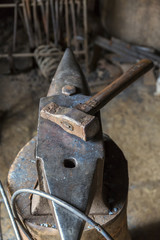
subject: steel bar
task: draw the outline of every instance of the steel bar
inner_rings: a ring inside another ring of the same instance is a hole
[[[37,47],[39,44],[39,42],[37,30],[37,22],[36,7],[36,1],[34,1],[33,4],[32,13],[33,11],[33,20],[34,34],[35,46]]]
[[[60,15],[59,22],[59,31],[60,29],[59,38],[59,42],[63,44],[63,46],[65,42],[64,33],[65,29],[64,18],[64,0],[60,0],[59,3],[60,1],[59,5],[60,3],[59,10],[59,17]]]
[[[47,35],[47,29],[46,20],[46,16],[43,2],[42,0],[39,0],[41,4],[40,5],[41,10],[42,18],[43,25],[45,34]]]
[[[0,180],[0,192],[2,196],[4,203],[8,213],[13,227],[17,240],[22,240],[17,224],[13,215],[12,210],[9,203],[7,196]]]
[[[145,58],[150,58],[150,57],[146,52],[138,51],[137,47],[131,46],[117,39],[113,38],[110,43],[112,46],[112,47],[116,49],[116,50],[122,52],[119,54],[126,54],[124,55],[132,57],[136,60],[134,61],[139,60]],[[153,58],[150,59],[153,60]],[[160,61],[160,58],[159,59]]]
[[[16,210],[16,200],[17,196],[23,193],[28,193],[38,195],[49,200],[54,202],[64,208],[68,210],[80,218],[87,222],[92,226],[107,240],[113,240],[113,238],[97,223],[93,220],[87,216],[82,212],[76,208],[64,201],[50,194],[48,194],[42,191],[29,189],[21,189],[19,190],[18,190],[13,194],[11,199],[13,211],[14,211],[14,214],[19,223],[21,222]],[[27,230],[22,228],[24,233],[25,232],[27,231]],[[22,224],[21,225],[22,227]]]
[[[54,36],[55,47],[56,45],[57,47],[58,43],[56,31],[56,23],[54,9],[53,0],[50,0],[50,6],[51,12],[52,24]]]
[[[26,9],[29,21],[29,24],[31,24],[31,18],[30,5],[29,0],[25,0],[26,5]]]
[[[12,45],[13,49],[13,53],[15,50],[16,44],[16,40],[17,28],[17,24],[18,10],[18,1],[16,0],[14,10],[14,17],[13,32],[13,47]]]
[[[16,4],[14,3],[4,3],[2,4],[1,2],[0,7],[1,8],[15,8]],[[22,6],[22,4],[19,5]]]
[[[112,43],[112,41],[108,39],[98,36],[95,40],[95,44],[107,50],[115,52],[119,54],[126,55],[130,54],[129,53],[129,50],[127,49],[125,49],[116,44]],[[138,55],[135,53],[133,53],[134,58],[139,59],[140,59],[140,55]]]
[[[30,47],[33,48],[34,47],[33,36],[32,31],[30,27],[28,18],[26,9],[25,0],[21,0],[23,1],[23,10],[26,27],[27,33],[29,39]]]
[[[29,25],[30,33],[32,39],[33,45],[33,47],[35,47],[34,38],[32,27],[32,19],[30,5],[30,0],[25,0],[26,2],[26,9],[28,20]]]
[[[70,35],[69,20],[69,13],[68,4],[68,0],[65,0],[65,19],[66,29],[67,47],[70,47]]]
[[[73,0],[70,1],[70,2],[72,17],[73,32],[73,37],[76,51],[77,50],[78,50],[77,34],[76,24],[75,11],[75,4]]]
[[[82,18],[80,17],[81,7],[81,2],[79,1],[77,2],[76,3],[76,21],[77,35],[78,33],[77,37],[79,37],[80,31],[80,21],[77,20]],[[78,50],[80,48],[79,41],[78,43]]]
[[[0,3],[0,8],[14,8],[16,4],[14,3]],[[23,3],[19,3],[19,6],[22,7],[25,5]],[[39,6],[42,4],[38,1],[37,0],[37,5]],[[34,1],[29,4],[32,6],[35,4],[33,2],[35,1],[33,0]]]
[[[49,0],[46,0],[45,4],[46,8],[46,43],[49,44]]]
[[[0,8],[14,8],[15,7],[15,3],[0,3]],[[79,10],[80,12],[80,1],[78,1],[80,0],[76,1],[76,5],[77,3],[79,6]],[[37,5],[40,6],[41,4],[41,2],[37,1]],[[30,4],[32,7],[34,5],[33,1],[35,0],[33,0]],[[23,7],[23,3],[19,3],[19,6],[22,7]]]
[[[77,106],[78,109],[82,111],[90,114],[94,114],[98,111],[107,103],[114,97],[136,80],[150,70],[153,66],[153,62],[147,59],[143,59],[136,64],[134,65],[126,72],[112,83],[105,88],[101,91],[92,97],[85,103]]]
[[[20,8],[18,3],[18,12],[18,13],[20,17],[25,30],[27,32],[26,26],[23,13],[23,9],[21,6]]]
[[[62,16],[63,12],[63,0],[60,0],[60,10],[59,8],[60,17]],[[60,19],[60,20],[61,20],[62,19]]]
[[[38,47],[38,45],[42,44],[42,38],[41,31],[38,19],[37,12],[37,1],[35,0],[33,2],[33,15],[34,25],[35,35],[36,47]]]
[[[0,199],[0,240],[3,240],[2,230],[1,223],[1,219],[2,221],[1,216],[1,205],[3,201],[4,200]]]
[[[0,54],[0,58],[7,58],[11,56],[14,58],[18,58],[21,57],[19,58],[31,57],[35,57],[35,55],[34,53],[14,53],[12,54]],[[56,56],[61,54],[62,56],[63,54],[63,52],[59,52],[61,53],[40,53],[36,55],[37,56],[41,56],[45,57],[50,56]],[[77,55],[81,55],[82,53],[82,55],[86,52],[84,51],[74,51],[74,54]]]
[[[80,20],[81,5],[81,2],[79,0],[77,3],[77,15]]]
[[[83,0],[83,5],[84,19],[83,17],[84,21],[84,42],[85,56],[86,70],[87,74],[89,72],[88,67],[88,30],[87,15],[87,1],[85,0]]]
[[[145,58],[147,58],[151,59],[154,63],[154,64],[158,66],[160,61],[160,56],[153,52],[148,52],[141,49],[140,50],[140,46],[133,45],[129,45],[121,40],[113,38],[110,40],[100,36],[98,36],[95,40],[95,44],[105,49],[127,57],[127,56],[131,58],[135,61]]]
[[[56,25],[56,29],[57,39],[59,42],[59,35],[60,37],[59,30],[59,0],[55,0],[55,11]]]

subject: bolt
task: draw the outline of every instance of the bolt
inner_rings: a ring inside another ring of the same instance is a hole
[[[65,85],[62,89],[62,93],[65,95],[69,96],[75,94],[76,92],[76,87],[74,86],[69,85]]]

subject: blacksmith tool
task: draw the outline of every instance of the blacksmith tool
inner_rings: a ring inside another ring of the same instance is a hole
[[[15,1],[14,13],[14,17],[13,32],[13,46],[12,47],[13,51],[15,51],[16,45],[16,39],[17,29],[17,25],[18,11],[18,1]]]
[[[143,60],[137,63],[119,78],[103,90],[90,98],[88,87],[83,74],[70,49],[67,49],[61,61],[50,86],[47,97],[41,98],[40,102],[38,126],[38,133],[37,137],[32,139],[19,153],[11,167],[8,177],[9,193],[13,194],[12,201],[14,207],[17,211],[16,218],[23,220],[24,226],[30,235],[30,239],[42,240],[51,239],[76,240],[83,239],[103,239],[100,233],[107,239],[124,240],[130,240],[129,232],[127,228],[126,213],[128,186],[128,178],[127,163],[122,152],[117,146],[109,137],[102,134],[100,115],[100,109],[114,97],[134,81],[151,69],[153,65],[150,60]],[[82,214],[83,216],[90,215],[88,216],[99,224],[91,226],[84,222],[89,218],[81,218]],[[36,190],[41,190],[40,195],[44,197],[44,193],[51,194],[46,196],[49,201],[39,196]],[[66,207],[64,202],[77,209],[73,211]],[[59,198],[64,204],[59,205]],[[28,189],[37,189],[33,190],[20,189],[24,187]],[[23,192],[27,195],[18,195]],[[100,232],[96,232],[93,226]],[[106,233],[102,232],[105,228]],[[77,215],[78,211],[82,212]],[[102,225],[103,229],[99,226]]]

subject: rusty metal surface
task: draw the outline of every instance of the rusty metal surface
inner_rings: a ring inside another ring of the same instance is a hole
[[[110,104],[103,108],[101,116],[103,123],[103,130],[109,134],[119,145],[125,154],[129,162],[130,186],[129,195],[128,218],[128,225],[132,232],[133,238],[142,240],[143,239],[151,240],[153,235],[153,239],[159,239],[158,222],[160,218],[160,214],[156,203],[156,199],[160,199],[160,195],[159,186],[157,181],[159,168],[157,166],[157,162],[159,150],[158,146],[159,139],[158,134],[159,130],[158,120],[160,116],[159,101],[152,96],[155,88],[155,80],[151,70],[147,75],[143,77],[124,92],[114,99]],[[5,154],[0,156],[1,168],[1,178],[3,182],[6,182],[6,177],[8,173],[8,168],[6,164],[6,157],[8,160],[8,164],[11,165],[18,152],[26,143],[35,132],[37,121],[37,105],[35,104],[33,99],[31,104],[23,111],[22,101],[17,105],[22,114],[15,114],[10,118],[5,118],[4,127],[2,134],[2,140],[1,151]],[[14,239],[12,229],[7,227],[11,225],[3,204],[2,206],[2,217],[3,219],[2,224],[4,239]],[[5,82],[5,86],[10,85],[8,91],[12,93],[13,86],[13,82],[16,89],[17,80],[13,81],[13,77],[17,79],[18,76],[12,76],[11,85],[7,83],[8,79],[3,77],[1,82]],[[23,74],[20,78],[20,83],[24,88],[25,95],[28,88],[24,87],[23,82],[33,81],[35,80],[32,77],[26,81],[24,79]],[[35,87],[35,93],[40,94],[38,87],[40,83],[42,89],[42,84],[41,80],[37,78],[37,83]],[[12,96],[9,100],[7,97],[7,104],[11,103],[18,98]],[[4,86],[1,86],[2,95],[6,92]],[[23,100],[25,101],[31,100],[30,95]],[[129,66],[123,65],[124,69],[128,70]],[[152,223],[155,222],[154,229],[152,229]],[[152,183],[152,177],[153,173],[155,177]],[[147,147],[151,145],[152,151]],[[136,209],[134,209],[135,203],[136,201]],[[153,195],[153,190],[154,188],[155,194]],[[13,107],[12,112],[15,110]]]
[[[65,85],[69,85],[73,86],[77,89],[76,93],[81,93],[85,95],[89,95],[90,92],[89,89],[87,82],[84,75],[77,62],[76,61],[75,57],[70,49],[68,47],[65,52],[62,58],[61,63],[58,67],[56,72],[53,78],[48,92],[48,96],[56,95],[60,95],[62,94],[62,90]]]
[[[124,213],[126,208],[128,188],[128,183],[127,164],[123,155],[119,149],[107,136],[103,137],[99,111],[102,106],[140,76],[152,68],[152,62],[148,60],[142,60],[101,92],[92,97],[81,94],[85,91],[88,92],[84,77],[71,51],[67,49],[54,77],[47,97],[41,99],[39,109],[38,132],[36,142],[36,146],[31,142],[26,148],[32,152],[36,150],[36,158],[34,155],[34,166],[37,166],[37,174],[34,175],[35,178],[33,182],[34,167],[29,174],[33,180],[29,183],[35,188],[35,187],[60,199],[75,207],[85,214],[89,214],[95,218],[99,215],[101,225],[113,224],[121,213],[124,219],[119,231],[115,229],[112,234],[115,239],[121,239],[120,237],[123,233],[122,228],[125,228],[126,239],[129,239],[126,222],[126,216]],[[21,208],[26,203],[18,201],[17,205],[22,217],[31,228],[32,224],[36,230],[36,225],[45,226],[40,222],[48,220],[50,228],[58,229],[61,239],[66,240],[80,240],[85,224],[84,220],[82,220],[68,210],[61,207],[56,203],[44,200],[31,196],[26,200],[28,206]],[[79,90],[66,95],[63,91],[66,86],[68,90]],[[9,184],[11,184],[11,177],[17,170],[14,166],[9,177]],[[15,179],[24,177],[22,173],[18,176],[16,175]],[[108,214],[106,221],[103,218],[103,210],[105,216]],[[89,112],[97,115],[88,115]],[[51,231],[54,236],[58,234]],[[24,148],[21,154],[25,154]],[[21,161],[18,155],[17,161]],[[79,106],[82,111],[78,110]],[[29,163],[25,162],[24,165]]]
[[[139,62],[132,67],[125,73],[108,86],[98,93],[92,97],[84,103],[83,98],[76,108],[73,108],[73,105],[66,107],[62,107],[64,99],[61,97],[60,105],[53,101],[45,106],[40,113],[41,117],[49,120],[59,125],[66,131],[85,140],[85,141],[90,139],[96,135],[100,129],[98,121],[96,117],[84,113],[89,113],[94,114],[98,111],[107,103],[114,97],[127,87],[133,82],[152,68],[153,64],[151,60],[144,59]],[[72,71],[72,67],[71,66],[67,68],[66,67],[66,71],[69,76]],[[74,63],[68,54],[67,63],[72,63],[74,66]],[[64,57],[60,65],[66,65],[66,60]],[[56,75],[55,78],[56,80]],[[61,81],[62,83],[62,78]]]
[[[104,168],[103,191],[103,199],[96,192],[96,197],[92,204],[89,214],[94,219],[106,229],[112,236],[116,240],[131,240],[127,229],[126,214],[126,205],[128,189],[128,180],[127,163],[122,152],[116,145],[109,137],[105,137],[104,141],[105,145],[105,152],[106,158]],[[12,165],[8,177],[8,187],[11,196],[16,190],[26,187],[27,188],[33,189],[37,178],[36,163],[35,154],[36,138],[34,138],[20,151]],[[40,214],[35,215],[31,214],[31,200],[29,194],[25,194],[19,197],[17,203],[18,211],[31,233],[34,238],[38,240],[49,239],[55,239],[61,240],[53,218],[50,214],[38,215]],[[95,231],[87,225],[86,225],[82,236],[82,240],[91,239],[102,240],[101,236]],[[103,200],[107,204],[104,205]],[[49,206],[45,206],[47,208],[49,209]],[[116,210],[114,213],[114,208]]]
[[[58,197],[66,201],[86,213],[88,213],[96,188],[97,179],[95,178],[98,162],[104,160],[103,145],[101,130],[99,133],[94,139],[86,142],[75,136],[71,135],[65,131],[56,124],[40,117],[39,122],[38,138],[37,145],[38,173],[42,173],[38,180],[41,181],[42,175],[45,182],[45,191]],[[52,213],[55,213],[60,231],[62,239],[79,239],[83,228],[84,223],[65,210],[53,203]],[[66,107],[73,106],[77,103],[82,102],[82,98],[79,94],[74,96],[66,98],[64,103],[64,99],[60,97],[54,97],[54,101],[57,100],[56,103],[61,100]],[[42,109],[46,102],[48,103],[48,99],[44,99],[41,102],[40,109]],[[52,97],[49,101],[53,101]],[[104,169],[101,166],[101,171]]]
[[[76,93],[77,93],[81,92],[85,94],[89,94],[88,86],[84,76],[77,62],[76,61],[74,56],[70,49],[67,49],[56,72],[54,77],[52,80],[49,91],[48,92],[48,96],[56,95],[62,95],[64,99],[60,99],[58,96],[54,98],[59,98],[59,100],[54,100],[56,101],[60,101],[59,104],[62,104],[62,101],[65,105],[66,99],[68,99],[68,106],[71,106],[73,101],[71,97],[69,98],[62,94],[63,89],[66,85],[67,84],[72,84],[73,87],[76,87]],[[48,206],[47,202],[45,199],[41,199],[34,197],[33,196],[32,207],[32,212],[37,213],[43,213],[43,214],[47,212],[46,208],[42,207],[40,207],[44,205]],[[41,190],[45,190],[42,182],[40,180],[39,185],[39,186]],[[77,99],[80,103],[80,94],[77,98]]]
[[[100,171],[103,176],[103,170],[104,154],[102,132],[100,126],[100,119],[88,115],[74,108],[75,106],[89,99],[88,97],[81,94],[76,94],[72,96],[67,96],[62,93],[62,88],[60,88],[60,94],[52,97],[47,97],[40,100],[40,111],[38,127],[37,149],[36,154],[37,160],[38,182],[43,184],[45,192],[49,193],[67,202],[87,214],[88,214],[97,186],[97,182],[100,181],[97,177],[97,172]],[[51,211],[56,220],[62,240],[71,239],[80,239],[84,226],[84,221],[76,217],[67,210],[60,207],[56,204],[52,202],[50,205]],[[64,74],[61,69],[65,70],[65,77],[68,76],[71,80],[77,73],[77,65],[70,50],[68,49],[59,66],[58,73]],[[76,136],[86,135],[84,133],[88,133],[87,137],[91,137],[91,134],[94,134],[94,138],[87,142]],[[54,77],[54,81],[59,81],[62,86],[65,84],[63,78],[59,79],[59,75],[56,73]],[[78,69],[79,76],[82,76],[79,83],[83,82],[83,77]],[[89,127],[91,122],[94,127],[94,128]],[[71,124],[68,123],[70,119],[73,120]],[[74,135],[67,133],[72,131]],[[86,85],[83,86],[86,90]],[[74,80],[72,84],[74,87]]]
[[[91,139],[99,132],[100,128],[100,124],[98,118],[94,116],[85,113],[75,108],[71,108],[71,106],[65,107],[60,106],[54,102],[54,98],[53,98],[51,103],[48,104],[43,107],[40,112],[41,117],[48,120],[52,121],[52,122],[57,124],[67,132],[71,134],[79,137],[85,141]],[[62,96],[61,101],[62,103],[68,99]],[[80,102],[84,102],[84,99],[81,95]],[[76,98],[72,98],[72,99],[76,101]]]
[[[73,104],[75,105],[84,101],[84,99],[88,100],[89,98],[78,95],[81,91],[83,94],[88,95],[89,91],[87,83],[85,78],[71,50],[67,49],[65,52],[63,57],[60,63],[53,79],[51,83],[50,88],[48,92],[48,96],[56,95],[60,95],[59,100],[56,98],[48,101],[50,102],[41,110],[40,114],[44,119],[49,119],[53,122],[55,122],[68,132],[69,132],[78,136],[85,140],[90,138],[96,134],[100,128],[98,119],[94,116],[90,116],[76,109],[71,108]],[[68,103],[68,108],[64,108],[66,100]],[[74,94],[78,97],[72,96],[74,97],[66,97]],[[54,102],[58,101],[58,104]],[[75,101],[75,103],[72,102]]]
[[[124,191],[111,198],[106,186],[103,177],[104,161],[107,154],[103,145],[107,140],[103,138],[99,110],[103,106],[116,95],[152,67],[152,62],[148,60],[144,60],[138,63],[106,88],[91,98],[80,93],[84,90],[87,92],[87,84],[85,84],[85,79],[71,51],[67,49],[60,63],[56,73],[52,81],[47,97],[40,99],[38,127],[38,132],[36,146],[36,160],[38,181],[37,188],[58,198],[77,208],[84,213],[88,214],[93,203],[99,211],[106,208],[102,199],[102,192],[105,193],[106,203],[109,209],[109,216],[119,212],[126,205],[126,198],[128,190],[128,180],[126,172],[124,180],[121,184],[125,186]],[[56,203],[52,201],[48,202],[35,197],[31,197],[31,211],[33,215],[42,215],[47,214],[48,217],[51,213],[54,218],[54,223],[58,228],[61,239],[66,240],[80,240],[85,222],[72,213],[68,210],[61,207]],[[80,89],[74,93],[67,95],[62,92],[67,85],[72,86],[68,89]],[[116,173],[111,184],[116,180],[120,181],[121,176]],[[106,172],[106,185],[109,184],[110,180]],[[116,206],[114,202],[116,198],[119,205]],[[105,170],[110,162],[106,162]],[[111,160],[113,157],[113,150],[111,145],[112,153]],[[93,114],[97,115],[89,115],[88,112]]]
[[[40,106],[40,111],[38,129],[37,152],[36,150],[38,178],[39,186],[45,191],[73,205],[85,213],[88,213],[89,209],[94,198],[97,186],[101,189],[102,182],[98,176],[103,175],[102,169],[104,160],[103,141],[101,128],[97,129],[97,126],[93,124],[93,119],[89,119],[88,123],[92,126],[90,129],[93,134],[91,141],[84,135],[87,132],[81,119],[84,119],[87,127],[86,115],[84,116],[82,112],[77,111],[76,106],[86,107],[86,111],[92,112],[96,113],[103,105],[140,76],[150,70],[153,64],[148,60],[142,60],[108,87],[90,99],[84,95],[78,94],[71,96],[62,95],[62,87],[59,88],[61,94],[41,99]],[[51,211],[56,220],[57,225],[62,239],[80,239],[84,225],[83,221],[78,219],[67,211],[61,208],[52,202],[50,205]],[[58,73],[61,73],[61,69],[65,69],[66,75],[71,76],[73,65],[77,66],[69,50],[67,50],[67,54],[62,60],[59,66]],[[53,82],[59,76],[56,72]],[[63,86],[63,78],[58,78]],[[99,116],[99,125],[101,125]],[[83,129],[82,133],[80,125]],[[97,130],[94,133],[93,129]],[[65,66],[67,62],[68,67]],[[89,140],[87,142],[82,140]],[[96,186],[95,183],[100,185]]]

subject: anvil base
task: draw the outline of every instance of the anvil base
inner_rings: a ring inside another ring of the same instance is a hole
[[[115,240],[129,240],[131,239],[128,231],[127,224],[126,207],[127,209],[128,181],[128,173],[127,162],[122,152],[112,140],[108,136],[104,136],[104,144],[106,156],[105,159],[104,174],[102,194],[98,191],[94,199],[88,216],[92,218],[104,227]],[[33,138],[29,143],[24,146],[19,153],[11,166],[8,176],[8,188],[11,196],[17,189],[26,188],[34,189],[37,178],[37,174],[35,152],[36,138]],[[51,214],[38,215],[36,216],[31,214],[31,196],[28,194],[23,194],[17,198],[17,204],[18,212],[21,218],[25,223],[32,236],[37,240],[60,240],[60,236],[54,220]],[[105,239],[98,232],[87,224],[86,223],[81,240],[96,240]],[[23,240],[28,240],[27,239],[22,232]],[[47,204],[44,208],[48,208]]]

